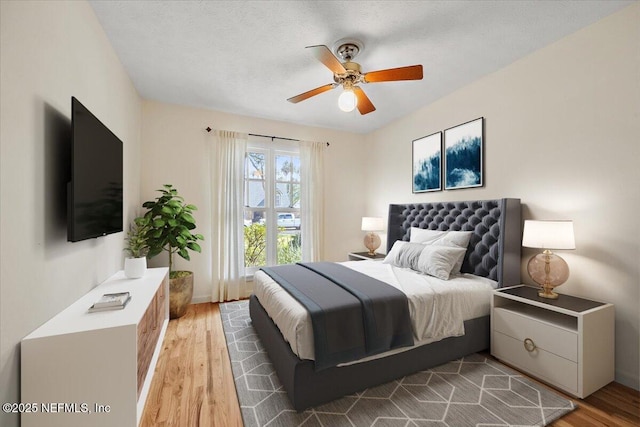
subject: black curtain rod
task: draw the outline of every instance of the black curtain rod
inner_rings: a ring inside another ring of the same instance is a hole
[[[297,139],[283,137],[273,136],[258,134],[249,133],[248,135],[252,136],[268,138],[272,139],[272,142],[274,139],[278,139],[285,140],[298,142],[301,140]]]
[[[299,139],[285,138],[287,137],[272,136],[260,134],[249,133],[248,135],[253,136],[260,137],[269,138],[273,141],[274,139],[278,139],[292,141],[297,142],[301,141]],[[207,132],[211,132],[213,129],[210,127],[206,127]],[[330,146],[330,142],[326,142],[326,146]]]

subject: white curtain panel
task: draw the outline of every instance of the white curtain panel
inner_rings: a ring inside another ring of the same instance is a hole
[[[322,259],[322,253],[324,230],[324,191],[323,187],[324,151],[327,143],[319,142],[300,141],[301,173],[301,203],[302,257],[303,261],[318,261]]]
[[[244,163],[248,134],[228,131],[216,130],[210,141],[210,159],[211,191],[212,233],[210,237],[212,244],[212,302],[232,300],[248,297],[249,293],[244,275],[243,197],[244,174]]]

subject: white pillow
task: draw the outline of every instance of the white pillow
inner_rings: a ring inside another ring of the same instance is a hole
[[[453,246],[467,248],[473,231],[445,231],[422,229],[415,227],[411,227],[410,236],[410,243],[435,244],[445,246]]]
[[[461,263],[467,249],[450,246],[430,245],[400,241],[396,241],[388,255],[385,258],[383,262],[404,268],[409,268],[444,280],[448,280],[456,263]]]
[[[452,247],[433,245],[425,245],[423,250],[420,255],[418,262],[418,271],[420,271],[443,280],[448,280],[452,274],[457,274],[453,271],[456,265],[461,265],[466,252],[466,248]]]
[[[410,242],[415,243],[428,244],[432,244],[446,235],[448,231],[443,231],[423,229],[415,227],[411,227],[410,234]]]
[[[437,245],[449,247],[457,247],[467,249],[473,232],[469,231],[445,231],[422,229],[415,227],[411,227],[410,236],[410,242],[415,243],[419,243],[427,245]],[[454,274],[459,274],[464,260],[464,255],[454,267],[451,273]]]
[[[391,249],[387,253],[383,261],[383,263],[391,264],[393,265],[398,252],[403,245],[407,243],[403,241],[397,240],[393,245]]]
[[[425,246],[420,244],[411,243],[403,241],[396,241],[391,249],[383,261],[383,263],[391,264],[400,267],[411,268],[417,271],[419,257]]]

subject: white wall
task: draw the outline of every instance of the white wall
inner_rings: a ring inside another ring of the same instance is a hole
[[[195,213],[197,231],[204,235],[207,241],[211,240],[209,196],[210,192],[208,145],[213,140],[205,129],[209,127],[216,129],[277,136],[314,141],[328,141],[330,145],[325,152],[325,234],[323,256],[324,260],[339,261],[347,260],[347,252],[363,249],[360,219],[366,214],[364,190],[366,165],[363,161],[365,151],[364,136],[355,134],[200,109],[149,101],[143,101],[141,194],[143,200],[153,200],[159,193],[155,192],[164,184],[173,184],[188,203],[195,204],[199,208]],[[203,253],[192,253],[190,262],[177,257],[176,268],[194,271],[194,302],[211,301],[211,247],[205,241],[202,245]],[[169,265],[166,252],[151,260],[150,265]],[[145,210],[141,207],[137,213],[142,214]]]
[[[369,213],[383,215],[390,202],[443,201],[513,197],[522,198],[524,219],[574,219],[577,250],[561,252],[571,268],[571,278],[558,291],[613,303],[616,310],[616,380],[639,389],[640,271],[640,228],[637,216],[640,209],[640,146],[638,138],[640,134],[640,4],[635,4],[468,86],[368,136],[368,151],[376,173],[368,179],[367,205]],[[485,188],[417,194],[411,192],[411,141],[482,116],[485,118]],[[526,262],[536,251],[523,250],[523,280],[532,284],[525,271]]]
[[[66,181],[69,175],[68,165],[70,126],[71,96],[75,96],[111,129],[124,143],[125,217],[130,217],[140,198],[139,185],[141,102],[131,82],[111,47],[89,4],[75,1],[1,1],[0,6],[0,87],[1,91],[0,118],[0,202],[1,206],[0,247],[0,402],[19,402],[19,343],[22,338],[122,267],[123,233],[76,243],[66,242]],[[18,426],[18,416],[1,412],[0,426]]]

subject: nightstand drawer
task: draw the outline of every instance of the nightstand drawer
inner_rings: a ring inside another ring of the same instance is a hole
[[[530,352],[525,349],[522,341],[503,334],[494,330],[492,340],[492,352],[494,356],[547,382],[558,387],[575,394],[578,388],[578,364],[571,361],[539,348]]]
[[[495,332],[499,332],[514,339],[518,342],[521,349],[526,353],[524,346],[525,339],[530,339],[536,347],[545,351],[577,363],[578,361],[578,336],[577,332],[558,327],[546,322],[536,320],[536,319],[521,313],[504,308],[496,307],[493,312],[493,328]]]

